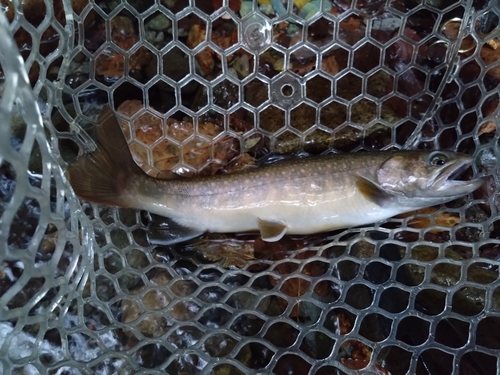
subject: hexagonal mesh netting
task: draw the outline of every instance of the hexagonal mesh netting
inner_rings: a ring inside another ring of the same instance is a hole
[[[500,372],[500,229],[498,192],[500,44],[499,1],[415,0],[261,0],[257,1],[223,0],[95,0],[21,1],[1,0],[0,23],[0,292],[0,374],[230,374],[257,373],[294,374],[492,374]],[[207,235],[186,244],[155,247],[146,238],[148,216],[143,212],[79,202],[62,172],[77,155],[95,148],[92,136],[96,117],[106,102],[117,112],[136,162],[152,177],[171,171],[184,175],[230,173],[292,153],[352,152],[409,148],[448,149],[475,155],[473,168],[466,173],[484,178],[484,186],[472,194],[449,204],[417,211],[362,228],[353,228],[312,236],[289,236],[276,243],[266,243],[253,235]]]

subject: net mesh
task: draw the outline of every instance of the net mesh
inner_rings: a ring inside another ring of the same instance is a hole
[[[500,311],[498,191],[497,175],[500,61],[499,3],[495,1],[411,0],[381,1],[221,1],[175,0],[118,2],[113,0],[1,1],[0,21],[0,197],[0,372],[4,374],[225,374],[261,373],[294,374],[491,374],[500,372]],[[62,171],[79,154],[93,149],[92,128],[104,102],[116,109],[136,161],[150,175],[160,177],[168,169],[186,175],[229,172],[247,167],[263,157],[293,153],[350,152],[404,148],[450,149],[475,155],[472,173],[486,182],[476,193],[448,204],[388,220],[370,227],[353,228],[316,236],[286,238],[272,246],[250,236],[207,236],[188,244],[166,247],[150,245],[146,239],[147,217],[143,212],[100,206],[77,200]]]

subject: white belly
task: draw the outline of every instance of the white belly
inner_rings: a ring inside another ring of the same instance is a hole
[[[239,207],[201,208],[191,213],[180,213],[173,219],[189,227],[200,228],[213,232],[245,232],[258,230],[257,219],[273,222],[282,222],[286,224],[288,234],[309,234],[341,228],[364,225],[377,222],[405,211],[393,207],[385,210],[367,199],[357,192],[343,196],[335,192],[318,196],[301,196],[301,199],[287,199],[286,195],[276,199],[269,199],[251,204],[243,204]]]

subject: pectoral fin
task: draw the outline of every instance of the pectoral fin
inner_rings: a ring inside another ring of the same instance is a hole
[[[285,234],[287,230],[286,224],[280,221],[266,221],[258,218],[258,225],[262,239],[267,242],[275,242],[280,240]]]
[[[197,229],[184,226],[177,223],[171,219],[163,217],[158,215],[150,214],[151,220],[149,223],[147,236],[149,243],[153,244],[166,246],[187,241],[202,235],[204,232]]]
[[[394,202],[395,197],[385,191],[379,186],[375,183],[366,178],[361,176],[356,176],[356,185],[361,194],[368,200],[376,204],[381,207],[385,207],[390,204]]]

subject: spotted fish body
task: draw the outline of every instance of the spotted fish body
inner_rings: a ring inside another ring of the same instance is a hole
[[[204,231],[219,232],[234,232],[259,231],[258,219],[267,222],[280,222],[286,224],[288,234],[309,234],[339,228],[373,223],[402,212],[398,207],[382,208],[364,195],[356,186],[357,174],[370,175],[388,156],[379,153],[377,158],[335,156],[303,159],[275,164],[243,173],[185,180],[162,181],[145,178],[138,180],[129,201],[140,199],[141,208],[159,215],[168,217],[185,226],[199,228]]]
[[[98,148],[94,153],[83,156],[68,169],[68,176],[77,195],[84,199],[112,205],[142,209],[170,219],[184,234],[166,242],[174,242],[206,232],[244,232],[259,231],[266,241],[276,241],[286,234],[309,234],[340,228],[370,224],[409,211],[450,201],[473,191],[482,184],[480,180],[466,181],[452,180],[457,174],[472,163],[468,155],[442,151],[412,151],[361,153],[304,158],[286,161],[238,173],[199,178],[160,180],[149,177],[134,163],[120,127],[111,109],[106,106],[100,117],[97,129]]]

